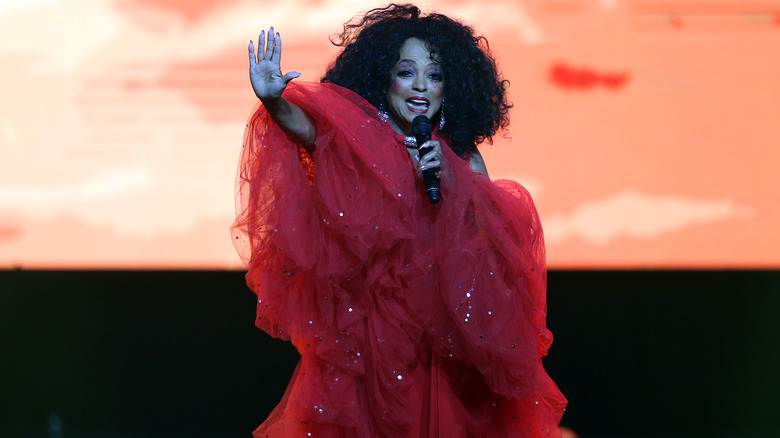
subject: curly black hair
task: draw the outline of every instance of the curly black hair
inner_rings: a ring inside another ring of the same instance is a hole
[[[345,24],[341,34],[331,38],[333,44],[343,48],[321,80],[350,89],[378,108],[385,104],[387,88],[392,78],[391,70],[399,60],[401,47],[408,38],[417,38],[425,42],[430,54],[442,65],[446,100],[445,116],[446,124],[443,135],[449,137],[452,148],[458,155],[466,156],[485,140],[492,144],[493,135],[509,125],[508,112],[511,106],[507,99],[508,81],[501,78],[485,37],[476,35],[472,28],[441,14],[435,13],[421,15],[419,8],[410,4],[391,4],[383,8],[372,9],[363,16],[354,18]]]

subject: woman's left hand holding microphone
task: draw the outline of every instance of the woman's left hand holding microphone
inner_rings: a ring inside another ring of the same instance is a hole
[[[440,142],[436,140],[429,140],[420,146],[420,150],[431,148],[430,150],[418,159],[417,168],[418,176],[421,176],[423,171],[428,169],[437,168],[436,177],[440,179],[442,160],[442,150]]]

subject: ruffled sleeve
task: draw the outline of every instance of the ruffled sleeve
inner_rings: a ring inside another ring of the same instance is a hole
[[[237,218],[232,227],[233,241],[242,259],[247,264],[249,285],[269,307],[261,306],[266,320],[257,322],[262,329],[288,340],[290,332],[313,335],[321,329],[312,330],[312,324],[301,325],[300,316],[311,314],[333,321],[323,303],[333,303],[333,299],[350,275],[383,268],[380,260],[392,253],[399,240],[413,239],[418,235],[416,218],[413,213],[415,176],[406,154],[392,139],[392,129],[379,119],[375,109],[355,94],[334,85],[293,82],[284,93],[285,98],[305,109],[314,118],[317,131],[314,154],[310,156],[274,123],[260,104],[254,109],[246,128],[238,173],[236,202]]]
[[[536,209],[529,193],[517,182],[506,180],[491,181],[483,174],[472,172],[466,164],[448,167],[442,181],[442,209],[436,217],[435,261],[439,271],[438,286],[446,314],[440,314],[439,355],[451,354],[476,367],[484,377],[491,390],[523,405],[522,413],[534,413],[524,420],[541,425],[558,424],[567,401],[543,369],[542,361],[552,342],[552,334],[546,325],[546,268],[543,232]],[[453,153],[447,162],[455,163]]]

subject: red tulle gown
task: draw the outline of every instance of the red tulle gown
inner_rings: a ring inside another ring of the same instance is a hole
[[[302,356],[284,397],[264,423],[254,433],[254,437],[319,437],[323,438],[414,437],[555,437],[566,401],[541,364],[553,337],[546,327],[546,274],[542,230],[529,193],[514,181],[494,181],[470,169],[468,161],[456,156],[445,143],[441,180],[442,202],[430,205],[403,141],[379,115],[377,109],[349,90],[330,84],[292,82],[284,97],[307,110],[317,125],[316,149],[311,157],[278,128],[261,106],[256,107],[247,124],[238,177],[238,217],[232,229],[234,242],[248,267],[247,284],[258,294],[256,325],[270,335],[293,342]]]

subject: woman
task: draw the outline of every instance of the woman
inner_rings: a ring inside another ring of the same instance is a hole
[[[394,5],[370,11],[358,21],[346,24],[337,45],[344,47],[319,84],[291,81],[301,74],[280,72],[281,36],[272,30],[260,36],[257,53],[250,41],[250,80],[260,102],[248,121],[239,171],[238,216],[233,228],[234,241],[248,267],[247,284],[258,294],[257,326],[272,335],[292,342],[303,356],[281,402],[255,433],[255,437],[527,437],[556,436],[565,400],[540,364],[553,338],[546,328],[546,276],[541,228],[530,195],[514,181],[491,181],[476,146],[508,125],[505,81],[500,78],[483,42],[469,27],[440,14],[423,15],[412,5]],[[437,124],[431,139],[421,146],[433,149],[420,158],[412,136],[412,120],[422,114]],[[437,167],[443,201],[433,206],[424,195],[421,171]]]

